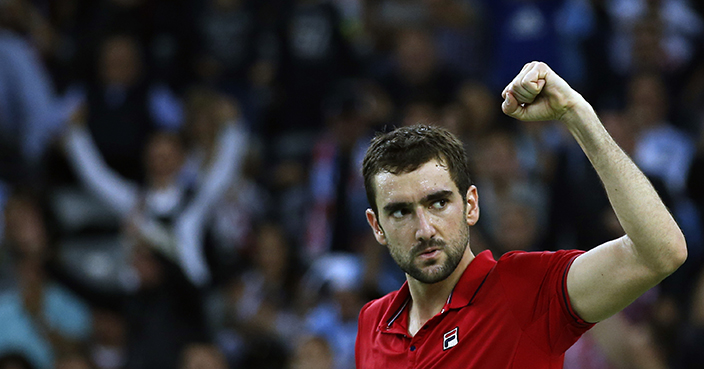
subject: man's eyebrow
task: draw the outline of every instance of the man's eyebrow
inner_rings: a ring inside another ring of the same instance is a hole
[[[449,198],[452,195],[452,191],[448,190],[442,190],[430,194],[426,196],[421,200],[423,203],[427,203],[437,201],[435,200],[445,199]]]
[[[427,195],[421,199],[421,203],[428,203],[436,201],[442,199],[446,199],[452,195],[452,190],[442,190]],[[392,213],[398,210],[410,207],[413,205],[409,202],[391,202],[383,207],[383,210],[387,213]]]
[[[409,202],[391,202],[383,207],[385,213],[389,214],[402,209],[406,208],[411,207],[411,203]]]

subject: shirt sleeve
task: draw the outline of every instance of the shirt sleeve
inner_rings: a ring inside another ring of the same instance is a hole
[[[223,195],[231,184],[236,182],[241,172],[247,148],[247,134],[243,127],[243,122],[238,123],[240,124],[228,123],[223,127],[216,150],[216,156],[214,161],[205,170],[204,177],[197,187],[197,191],[193,200],[184,212],[196,218],[202,218]]]
[[[139,191],[137,185],[125,180],[112,170],[104,161],[90,134],[86,128],[72,127],[68,132],[68,138],[66,147],[68,159],[81,181],[90,191],[107,204],[118,214],[122,217],[127,217],[137,204]]]
[[[36,50],[27,43],[16,38],[15,42],[11,42],[12,48],[6,55],[9,62],[6,66],[10,68],[11,78],[15,81],[12,85],[13,93],[17,97],[15,109],[21,111],[23,135],[22,149],[24,157],[32,163],[39,161],[53,137],[61,127],[64,121],[68,116],[67,111],[61,107],[54,95],[54,89],[48,74],[41,62]]]
[[[211,277],[202,248],[203,226],[212,207],[224,194],[229,186],[239,178],[246,153],[248,136],[241,124],[226,123],[217,147],[216,159],[208,168],[204,178],[200,184],[193,200],[179,217],[176,222],[176,233],[179,263],[192,283],[198,286],[202,286],[209,282]]]
[[[561,250],[556,252],[513,252],[507,254],[498,261],[497,270],[500,274],[500,282],[512,307],[512,311],[524,332],[540,345],[553,353],[561,354],[577,341],[579,337],[594,325],[581,319],[572,308],[566,286],[567,273],[573,262],[584,251],[574,250]]]
[[[365,315],[369,308],[375,301],[370,301],[364,305],[359,314],[358,319],[358,324],[357,335],[355,345],[355,365],[357,369],[361,369],[364,368],[364,356],[370,344],[370,336],[367,331],[369,329],[367,319],[368,321],[369,317]]]

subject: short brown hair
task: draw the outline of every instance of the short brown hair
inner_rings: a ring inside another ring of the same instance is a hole
[[[402,127],[386,133],[380,133],[372,141],[364,157],[362,168],[364,183],[368,201],[374,213],[378,214],[375,198],[374,177],[381,172],[388,172],[394,174],[408,173],[414,171],[427,162],[434,159],[446,165],[452,179],[458,188],[463,199],[472,183],[470,178],[468,157],[461,141],[454,135],[444,128],[425,125],[415,125],[407,127]]]

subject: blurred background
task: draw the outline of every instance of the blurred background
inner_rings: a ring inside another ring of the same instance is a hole
[[[198,369],[353,368],[357,313],[365,302],[399,288],[405,278],[383,247],[376,244],[365,220],[366,199],[360,172],[361,159],[374,132],[416,123],[436,124],[450,129],[465,141],[482,204],[482,218],[470,232],[473,253],[490,250],[496,258],[511,250],[588,249],[623,234],[594,170],[570,135],[556,122],[522,124],[502,115],[500,92],[527,61],[545,61],[593,104],[613,137],[646,173],[685,232],[690,258],[677,272],[621,313],[594,327],[566,355],[565,369],[701,368],[704,351],[704,1],[685,0],[0,0],[0,345],[0,369]]]

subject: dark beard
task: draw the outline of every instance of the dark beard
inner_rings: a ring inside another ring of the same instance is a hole
[[[468,227],[462,233],[460,244],[448,246],[444,241],[433,239],[421,242],[413,247],[408,254],[411,260],[403,260],[404,258],[392,252],[392,256],[401,269],[407,274],[419,281],[426,284],[433,284],[444,280],[452,274],[459,264],[469,243],[469,232]],[[445,261],[440,267],[440,269],[432,273],[425,272],[414,263],[415,257],[430,247],[438,247],[446,253],[447,257]]]

